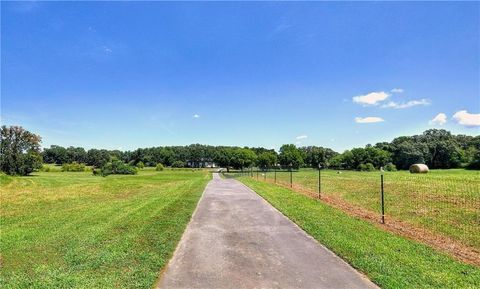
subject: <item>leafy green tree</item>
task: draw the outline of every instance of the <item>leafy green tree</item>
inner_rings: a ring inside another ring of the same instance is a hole
[[[181,168],[185,167],[185,162],[178,160],[176,162],[175,160],[172,164],[172,167],[177,168]]]
[[[89,149],[87,153],[87,164],[96,167],[101,167],[105,165],[106,163],[110,161],[111,157],[108,151],[103,149],[102,150],[96,149]]]
[[[427,148],[427,154],[424,155],[427,165],[432,168],[447,168],[458,167],[461,162],[461,158],[460,147],[454,137],[446,130],[431,129],[424,132],[421,136],[417,137],[418,141],[419,141],[425,144]]]
[[[468,169],[471,169],[480,170],[480,151],[477,151],[470,163],[467,166]]]
[[[259,153],[257,159],[257,163],[258,167],[266,169],[270,168],[276,165],[277,161],[277,155],[274,153],[270,151],[266,151]]]
[[[412,164],[419,163],[425,163],[424,154],[424,149],[423,147],[410,142],[404,142],[395,146],[395,152],[393,155],[393,162],[397,168],[404,169],[408,169]]]
[[[43,160],[46,163],[54,163],[60,165],[68,162],[67,149],[61,146],[56,145],[52,145],[48,148],[44,149],[43,154],[42,152]]]
[[[310,146],[306,147],[301,147],[300,150],[302,151],[304,159],[305,165],[310,167],[317,168],[319,163],[322,167],[326,167],[329,166],[329,162],[332,158],[338,154],[334,151],[332,149],[314,146]]]
[[[10,175],[27,175],[37,169],[40,169],[42,165],[42,159],[40,153],[40,149],[41,137],[26,130],[19,126],[12,126],[8,127],[4,125],[1,127],[0,140],[0,170]]]
[[[218,166],[226,168],[228,172],[231,165],[231,160],[233,157],[233,148],[227,147],[219,147],[216,152],[214,159],[215,162]]]
[[[232,157],[230,160],[230,166],[234,167],[236,169],[242,169],[244,168],[253,166],[255,164],[257,157],[255,153],[251,150],[247,148],[235,148],[232,153]]]
[[[291,167],[297,169],[304,164],[304,162],[302,154],[300,150],[293,144],[285,144],[280,148],[279,161],[282,166],[286,168],[290,168]]]
[[[65,150],[66,158],[65,162],[70,163],[76,162],[77,163],[86,163],[87,159],[87,154],[84,148],[80,147],[71,147],[73,146],[69,147]]]

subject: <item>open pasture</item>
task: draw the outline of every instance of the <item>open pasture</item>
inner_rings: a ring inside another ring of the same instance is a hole
[[[433,170],[426,174],[411,174],[407,171],[385,172],[384,177],[385,214],[388,222],[388,218],[394,218],[398,220],[407,222],[420,228],[426,229],[434,233],[438,233],[458,241],[473,248],[480,249],[480,236],[477,231],[480,226],[480,171],[457,169],[449,170]],[[331,197],[336,198],[363,209],[377,213],[380,219],[381,204],[380,199],[380,172],[339,171],[331,170],[321,170],[321,194]],[[293,187],[306,189],[316,196],[318,190],[318,170],[304,169],[292,173]],[[283,171],[276,173],[277,182],[289,186],[290,182],[290,173]],[[274,181],[274,172],[269,170],[266,174],[260,173],[259,178]]]
[[[166,170],[158,173],[152,169],[140,170],[139,175],[112,175],[107,177],[93,176],[91,172],[40,172],[27,177],[13,177],[1,175],[1,200],[0,204],[2,236],[0,246],[1,255],[0,288],[151,288],[156,281],[160,271],[169,259],[188,222],[210,176],[206,171],[178,171]]]

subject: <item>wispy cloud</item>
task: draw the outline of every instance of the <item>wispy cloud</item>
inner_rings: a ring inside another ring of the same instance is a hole
[[[200,118],[200,115],[196,114],[195,113],[192,117],[196,119]]]
[[[300,135],[295,138],[298,140],[300,140],[308,138],[308,136],[306,135]]]
[[[394,88],[389,92],[396,93],[403,93],[404,91],[404,89],[400,88]]]
[[[453,119],[458,123],[461,125],[468,127],[480,127],[480,112],[479,114],[475,114],[469,113],[465,110],[462,110],[457,112],[453,115]]]
[[[402,103],[398,103],[393,101],[388,102],[388,103],[381,106],[382,108],[386,108],[403,109],[412,107],[417,106],[424,106],[429,105],[431,104],[429,100],[425,99],[421,99],[419,100],[413,100],[406,102]]]
[[[12,9],[13,11],[21,13],[26,13],[34,11],[40,7],[40,3],[37,1],[22,1],[14,2],[12,1],[13,4]]]
[[[356,117],[355,120],[356,123],[373,123],[382,122],[385,120],[380,117],[363,117],[365,118],[360,117]]]
[[[377,105],[381,102],[387,99],[387,98],[391,95],[383,91],[379,91],[381,92],[372,92],[364,95],[360,95],[352,97],[353,102],[361,104],[365,106],[370,105]]]
[[[291,28],[293,25],[286,23],[282,23],[278,25],[277,25],[274,30],[274,34],[280,33],[285,31]]]
[[[112,49],[106,46],[103,46],[102,49],[105,53],[112,53],[113,52]]]
[[[447,117],[445,113],[439,113],[431,120],[429,122],[430,125],[442,125],[446,123],[447,121]]]
[[[293,25],[288,23],[282,22],[274,27],[272,31],[267,35],[267,39],[269,39],[269,40],[273,38],[277,35],[278,35],[287,31],[293,27]]]

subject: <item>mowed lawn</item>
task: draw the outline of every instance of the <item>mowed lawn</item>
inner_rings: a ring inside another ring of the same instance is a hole
[[[446,236],[474,248],[480,248],[480,171],[457,169],[449,170],[433,170],[426,174],[411,174],[407,171],[384,172],[385,208],[387,219],[391,217]],[[334,170],[322,170],[322,194],[341,199],[351,204],[379,214],[380,210],[380,172],[341,171],[341,174]],[[293,183],[314,192],[318,192],[318,170],[309,169],[293,173]],[[286,172],[277,173],[277,181],[288,185],[290,181],[290,174]],[[274,173],[269,171],[265,177],[273,182]],[[258,178],[263,179],[263,174]]]
[[[289,189],[247,177],[241,177],[240,180],[250,187],[321,243],[333,251],[353,266],[367,275],[370,279],[383,288],[480,288],[480,267],[463,263],[420,243],[413,241],[383,230],[368,222],[358,218],[352,217],[337,209]]]
[[[171,256],[186,226],[207,183],[211,177],[207,171],[166,171],[143,170],[137,175],[99,177],[90,173],[56,172],[37,173],[27,177],[0,176],[1,184],[1,240],[0,247],[1,255],[0,288],[151,288],[157,280],[159,273]]]

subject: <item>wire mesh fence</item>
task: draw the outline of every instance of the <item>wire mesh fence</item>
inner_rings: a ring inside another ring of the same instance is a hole
[[[384,172],[384,206],[386,222],[400,221],[419,229],[425,234],[438,234],[455,240],[480,251],[480,171],[452,170],[439,170],[424,174],[411,174],[407,171],[389,172]],[[308,195],[313,198],[325,198],[332,202],[347,204],[358,210],[375,215],[380,221],[382,213],[381,172],[340,171],[304,169],[300,170],[256,169],[251,169],[247,171],[224,174],[233,177],[248,177],[291,188]]]

